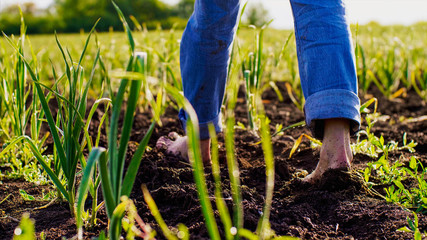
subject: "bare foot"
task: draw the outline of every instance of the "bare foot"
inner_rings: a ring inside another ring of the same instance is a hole
[[[163,148],[173,155],[180,156],[188,160],[188,141],[187,136],[180,136],[175,132],[170,132],[168,136],[169,137],[163,136],[159,138],[156,144],[156,148]],[[210,164],[211,157],[210,152],[210,139],[200,140],[200,145],[202,157],[204,164]]]
[[[322,146],[320,152],[320,158],[317,166],[315,170],[310,174],[303,179],[304,182],[314,183],[320,179],[325,172],[329,169],[338,169],[349,170],[351,167],[351,162],[353,158],[350,146],[349,120],[343,119],[329,119],[325,121],[324,137]]]

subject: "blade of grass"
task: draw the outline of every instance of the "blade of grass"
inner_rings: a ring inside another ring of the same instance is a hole
[[[240,174],[237,161],[235,158],[234,133],[235,118],[234,113],[235,105],[236,107],[238,88],[239,90],[239,84],[237,76],[230,78],[227,91],[228,99],[226,114],[225,141],[226,153],[226,157],[228,169],[229,176],[231,185],[231,191],[233,202],[233,221],[234,227],[237,231],[243,227],[243,215],[242,200],[240,180]],[[232,71],[234,74],[238,72],[239,67],[236,66]],[[239,235],[235,234],[234,239],[239,239]]]
[[[189,151],[188,149],[188,154],[190,162],[193,168],[193,173],[203,214],[205,219],[205,225],[212,240],[213,239],[220,239],[220,238],[217,226],[210,201],[206,185],[206,180],[204,174],[203,163],[200,150],[199,128],[198,123],[198,119],[196,114],[193,108],[188,100],[184,98],[178,90],[167,84],[166,83],[165,88],[168,93],[174,97],[178,104],[180,106],[186,111],[189,117],[189,121],[187,121],[186,132],[187,132]]]
[[[112,184],[110,180],[110,176],[108,171],[107,160],[108,162],[108,157],[104,156],[106,157],[100,157],[99,162],[99,168],[101,180],[101,185],[107,214],[109,219],[111,219],[114,210],[116,205],[117,205],[115,200],[114,197],[113,191]]]
[[[263,113],[260,117],[261,123],[261,131],[262,147],[264,154],[265,161],[266,167],[266,197],[261,221],[259,225],[260,235],[260,239],[263,240],[267,238],[270,231],[270,225],[269,221],[272,201],[273,197],[274,187],[275,171],[273,149],[271,139],[270,131],[270,127],[268,123],[268,119]]]
[[[257,53],[257,58],[256,63],[257,61],[256,72],[256,89],[259,89],[262,75],[263,71],[262,59],[263,47],[263,38],[265,29],[273,22],[273,19],[272,19],[261,27],[261,28],[258,39],[257,48],[258,52]]]
[[[89,33],[84,46],[81,54],[80,57],[78,64],[77,69],[80,69],[81,64],[86,52],[87,48],[88,47],[91,36],[95,30],[96,27],[100,20],[100,17],[95,23]]]
[[[210,132],[212,151],[211,150],[212,168],[212,173],[214,178],[215,186],[215,194],[216,204],[222,223],[224,227],[225,237],[228,240],[233,240],[233,235],[231,234],[232,222],[227,206],[225,202],[222,194],[221,183],[220,170],[218,152],[218,142],[216,133],[215,128],[211,123],[209,126],[209,134]]]
[[[138,80],[132,80],[130,88],[130,94],[127,103],[127,107],[122,130],[122,134],[120,139],[118,157],[117,159],[118,163],[118,169],[115,170],[118,172],[116,184],[115,189],[116,195],[116,199],[120,198],[122,184],[124,164],[125,161],[126,151],[130,137],[130,135],[132,128],[134,117],[136,107],[139,97],[141,86],[142,81]]]
[[[112,114],[110,124],[110,130],[108,138],[109,160],[110,163],[109,168],[109,172],[111,175],[111,181],[112,182],[108,181],[111,185],[113,191],[116,193],[116,189],[118,178],[118,174],[117,170],[119,169],[118,160],[117,162],[118,155],[117,142],[116,144],[118,133],[118,121],[120,116],[121,108],[123,101],[126,88],[129,81],[130,80],[124,79],[121,82],[118,92],[113,103]],[[118,200],[114,194],[113,197],[115,203],[118,204]],[[109,209],[111,215],[114,209]]]
[[[305,137],[309,139],[311,141],[321,146],[323,144],[320,141],[306,134],[302,134],[295,142],[293,147],[292,147],[289,157],[290,159],[292,156],[298,148],[298,146],[299,146],[301,142],[303,137]]]
[[[85,138],[81,145],[81,148],[82,152],[85,147],[86,143],[88,144],[88,151],[91,152],[93,146],[92,139],[89,134],[88,130],[92,119],[95,112],[98,108],[99,104],[104,103],[106,106],[106,111],[102,117],[101,119],[103,118],[105,119],[108,109],[111,104],[111,100],[107,98],[102,98],[97,100],[96,100],[91,109],[88,115],[84,129]],[[97,137],[101,134],[100,129],[103,125],[103,121],[100,121],[98,128],[98,132]]]
[[[374,108],[374,113],[378,112],[377,111],[378,102],[377,98],[371,98],[371,99],[364,103],[360,108],[360,112],[365,112],[363,111],[373,103],[375,103]]]
[[[114,210],[111,218],[109,228],[110,226],[109,232],[110,240],[118,240],[120,239],[121,227],[121,220],[123,219],[126,209],[129,200],[124,200],[124,201],[117,205],[117,206]]]
[[[230,58],[229,62],[228,67],[227,79],[229,79],[231,75],[231,71],[232,67],[231,67],[233,63],[234,59],[235,51],[234,51],[236,43],[234,41],[231,49]],[[239,22],[237,28],[235,35],[237,35],[240,29],[241,24],[242,20],[243,14],[244,13],[247,6],[248,2],[245,2],[245,3],[242,8],[240,12]]]
[[[89,187],[89,182],[94,171],[94,167],[96,163],[101,156],[106,154],[106,150],[102,148],[97,148],[92,151],[89,153],[87,164],[84,170],[83,177],[82,177],[78,192],[77,199],[78,197],[77,203],[76,214],[77,218],[76,219],[76,223],[78,230],[78,239],[83,239],[83,232],[82,228],[83,224],[83,219],[82,215],[85,201]]]
[[[297,127],[301,126],[305,126],[306,122],[305,124],[305,121],[302,121],[298,122],[287,127],[283,128],[279,131],[274,133],[272,136],[273,137],[274,137],[281,133],[286,131],[287,130]]]
[[[225,139],[227,162],[231,185],[231,191],[234,203],[233,207],[234,219],[233,217],[234,226],[238,229],[243,228],[243,216],[242,199],[240,185],[240,174],[237,161],[235,158],[234,133],[234,125],[235,123],[234,116],[227,118],[226,123]]]
[[[122,177],[124,164],[125,150],[126,150],[129,137],[133,121],[133,116],[137,101],[139,92],[141,81],[133,81],[131,84],[131,96],[128,105],[123,126],[129,126],[122,129],[122,136],[120,140],[118,151],[115,150],[118,130],[117,131],[119,117],[124,96],[124,92],[129,80],[124,78],[122,81],[113,106],[113,114],[111,118],[111,128],[112,132],[109,139],[110,163],[111,184],[114,196],[115,205],[119,204],[120,199]],[[133,71],[135,64],[134,60],[135,44],[131,31],[122,12],[113,0],[112,3],[117,12],[127,34],[130,47],[130,52],[131,56],[127,67],[127,71]]]
[[[132,36],[132,33],[130,28],[122,12],[119,7],[118,7],[114,1],[112,1],[112,3],[117,12],[125,30],[127,34],[130,45],[130,51],[132,54],[135,50],[135,42]]]

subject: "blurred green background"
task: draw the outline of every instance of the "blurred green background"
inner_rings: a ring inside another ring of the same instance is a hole
[[[52,33],[56,30],[59,33],[67,33],[78,32],[82,30],[89,31],[98,18],[102,18],[97,27],[97,31],[107,31],[111,28],[117,31],[122,29],[122,25],[118,17],[110,0],[56,0],[46,8],[40,8],[36,2],[29,2],[9,4],[3,3],[0,19],[0,29],[7,34],[19,34],[20,22],[19,6],[21,7],[26,23],[28,26],[27,33]],[[187,19],[191,14],[193,9],[194,0],[181,0],[175,4],[168,4],[159,0],[115,0],[122,10],[126,17],[132,16],[147,29],[154,29],[160,26],[165,29],[169,29],[175,24],[180,28],[185,27]],[[129,23],[134,23],[130,19]]]
[[[19,34],[20,28],[20,9],[22,10],[27,26],[27,33],[32,34],[50,34],[55,32],[62,33],[74,33],[82,31],[89,31],[95,22],[100,18],[101,20],[97,26],[97,31],[103,32],[112,30],[117,31],[122,30],[122,25],[115,11],[111,0],[64,0],[22,1],[0,0],[0,30],[8,35],[15,34]],[[172,1],[158,0],[114,0],[122,10],[132,28],[134,28],[139,25],[148,30],[159,29],[157,28],[168,29],[174,27],[179,29],[183,29],[194,8],[194,4],[195,0],[176,0]],[[268,18],[268,12],[261,3],[254,4],[247,8],[245,19],[245,23],[260,26],[267,22]],[[45,1],[50,4],[44,4]]]

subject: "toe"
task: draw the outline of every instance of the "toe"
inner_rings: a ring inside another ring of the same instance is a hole
[[[168,148],[173,142],[172,140],[165,136],[161,136],[156,143],[156,148],[159,149],[168,149]]]
[[[311,173],[302,179],[303,182],[313,184],[320,180],[320,178],[319,174],[315,171]]]

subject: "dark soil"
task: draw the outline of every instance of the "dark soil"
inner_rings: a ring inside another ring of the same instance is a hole
[[[276,171],[274,197],[271,212],[271,227],[279,235],[288,235],[308,239],[410,239],[411,234],[396,231],[407,224],[406,218],[412,216],[411,212],[384,200],[368,191],[362,180],[354,173],[366,167],[366,163],[375,159],[359,154],[354,157],[352,173],[333,171],[326,173],[324,179],[315,185],[307,185],[298,178],[315,169],[319,155],[318,150],[311,148],[308,140],[304,140],[298,152],[289,160],[288,156],[295,140],[303,133],[309,134],[308,129],[300,127],[286,131],[284,135],[273,138]],[[191,239],[208,239],[190,165],[186,161],[154,148],[158,138],[172,131],[183,133],[177,120],[177,111],[169,107],[162,119],[163,126],[155,129],[150,144],[153,149],[145,153],[131,197],[137,206],[139,215],[158,232],[158,240],[164,238],[145,204],[140,186],[144,184],[148,187],[159,208],[162,215],[168,225],[174,227],[183,222],[190,230]],[[33,195],[39,195],[50,187],[38,186],[18,180],[3,180],[0,186],[0,201],[4,200],[0,205],[0,239],[11,239],[15,228],[23,212],[29,212],[36,223],[36,229],[38,236],[43,232],[47,239],[59,239],[63,236],[70,238],[76,235],[75,223],[70,214],[68,204],[56,202],[42,209],[34,209],[49,203],[38,201],[24,201],[19,194],[19,188]],[[237,130],[235,135],[236,157],[239,163],[242,188],[245,228],[255,230],[263,209],[265,190],[265,167],[261,145],[254,145],[260,139],[247,130]],[[415,155],[419,157],[423,163],[427,163],[427,121],[405,122],[401,118],[416,118],[427,114],[427,107],[414,92],[409,92],[407,97],[393,100],[379,98],[379,112],[390,117],[387,121],[377,122],[373,130],[377,136],[383,135],[386,141],[394,140],[401,142],[405,131],[409,140],[415,140],[418,144]],[[273,91],[267,91],[263,97],[272,128],[277,124],[288,126],[304,119],[303,113],[294,106],[286,95],[284,102],[279,102]],[[150,123],[150,114],[137,112],[128,155],[130,159],[136,148],[137,144],[142,138]],[[105,212],[101,210],[96,228],[85,230],[85,238],[96,236],[108,226]],[[224,194],[225,199],[231,198],[228,175],[226,164],[221,164]],[[239,99],[239,104],[236,109],[236,120],[246,125],[246,108],[243,99]],[[214,186],[211,173],[211,169],[208,165],[205,169],[209,191],[212,196]],[[411,156],[407,151],[390,154],[390,161],[397,161],[402,155],[406,157]],[[220,162],[225,163],[225,151],[223,138],[220,134]],[[420,230],[427,230],[427,216],[420,214]],[[95,117],[91,130],[95,135],[99,121]],[[369,99],[369,95],[360,94],[362,103]],[[225,200],[231,211],[232,205],[231,200]],[[374,88],[370,93],[376,96],[380,96]],[[104,135],[101,139],[102,144],[107,143]],[[278,86],[283,90],[283,85]],[[218,212],[216,216],[219,222]]]

